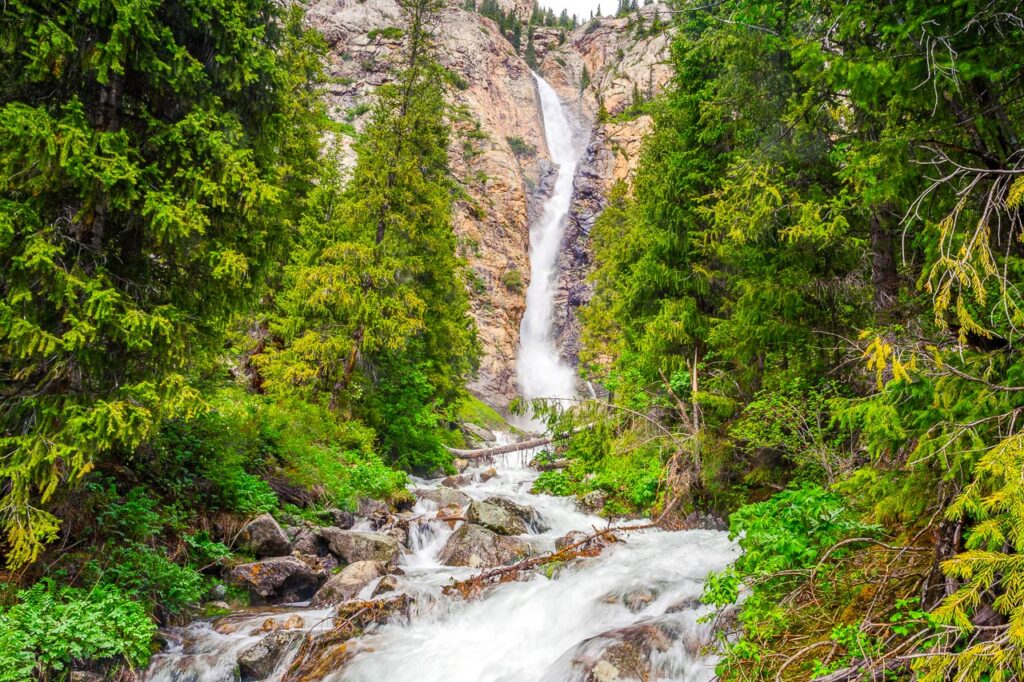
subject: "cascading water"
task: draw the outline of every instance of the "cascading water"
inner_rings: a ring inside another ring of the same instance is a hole
[[[451,522],[437,518],[437,505],[422,497],[406,519],[409,534],[392,591],[413,597],[412,611],[345,644],[347,654],[320,679],[330,682],[578,682],[589,679],[700,682],[713,678],[713,661],[700,655],[711,628],[699,620],[708,611],[698,600],[707,572],[724,568],[735,556],[735,548],[724,532],[648,530],[629,534],[597,555],[568,564],[552,576],[541,573],[486,589],[476,600],[466,601],[441,594],[444,585],[476,575],[477,569],[447,566],[441,562],[442,551],[454,532]],[[549,148],[559,168],[554,190],[531,234],[531,282],[527,295],[518,369],[522,393],[527,398],[570,398],[575,395],[576,373],[560,359],[552,337],[553,297],[557,258],[571,199],[573,178],[583,147],[552,87],[537,77]],[[314,636],[331,629],[335,610],[297,605],[251,609],[212,621],[199,621],[166,634],[171,645],[155,658],[145,678],[153,682],[232,682],[238,679],[238,656],[261,641],[267,621],[299,623],[296,631]],[[466,471],[461,491],[475,501],[497,496],[534,509],[534,522],[522,537],[535,553],[553,551],[556,539],[574,531],[591,531],[607,526],[607,520],[581,512],[571,498],[529,493],[539,473],[527,464],[533,453],[523,452],[502,457],[486,475],[490,463]],[[282,681],[299,649],[301,638],[296,638],[266,680]],[[440,488],[441,480],[415,480],[414,487],[421,491]],[[368,600],[377,590],[381,578],[367,585],[358,596]],[[370,530],[369,522],[362,519],[355,528]],[[499,434],[499,442],[509,442],[507,434]],[[647,671],[626,669],[633,664]]]
[[[708,571],[723,569],[734,556],[734,546],[722,531],[669,532],[654,530],[632,533],[597,555],[564,568],[552,578],[539,573],[526,580],[498,585],[471,602],[441,595],[443,585],[475,575],[479,569],[444,566],[438,559],[442,548],[454,531],[447,522],[434,518],[437,506],[425,499],[417,502],[395,591],[412,595],[416,604],[410,619],[382,626],[351,643],[354,658],[322,679],[329,682],[575,682],[586,679],[582,667],[622,633],[650,626],[658,631],[651,659],[655,680],[697,682],[713,678],[712,660],[700,657],[699,648],[708,639],[710,626],[697,622],[708,610],[696,602]],[[298,605],[249,610],[211,622],[201,621],[167,635],[177,643],[156,657],[145,678],[153,682],[226,682],[237,679],[235,662],[239,654],[263,636],[254,632],[269,618],[281,621],[299,615],[305,632],[329,630],[334,609],[312,609]],[[527,465],[527,454],[513,454],[496,462],[494,478],[481,477],[489,464],[466,471],[470,483],[460,489],[475,501],[496,496],[533,508],[545,531],[535,528],[523,537],[537,553],[553,550],[556,539],[573,530],[589,531],[607,526],[607,520],[579,511],[572,499],[529,493],[538,472]],[[297,641],[267,680],[281,680],[298,647]],[[417,481],[416,489],[436,489],[441,481]],[[366,599],[375,591],[376,580],[359,595]],[[624,670],[616,680],[634,679]]]
[[[562,243],[571,202],[576,167],[586,148],[586,141],[574,125],[553,88],[542,78],[535,75],[543,114],[546,140],[553,161],[559,167],[552,193],[545,204],[540,218],[530,229],[530,255],[531,277],[526,296],[526,310],[521,324],[520,347],[517,368],[521,395],[526,399],[543,398],[566,399],[576,395],[576,377],[574,369],[562,360],[554,341],[552,328],[558,256]]]

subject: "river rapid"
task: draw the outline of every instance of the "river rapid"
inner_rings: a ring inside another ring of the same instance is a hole
[[[440,559],[446,544],[463,522],[437,519],[438,506],[422,494],[442,487],[441,479],[412,481],[419,500],[405,520],[407,537],[399,563],[399,574],[373,579],[357,598],[411,596],[412,608],[345,644],[346,656],[317,679],[340,682],[628,682],[632,680],[698,682],[712,679],[714,661],[701,655],[712,626],[698,622],[709,610],[698,602],[707,573],[723,569],[735,556],[735,547],[723,532],[700,530],[670,532],[652,529],[627,533],[596,556],[576,560],[550,574],[540,570],[521,580],[488,587],[478,598],[468,601],[441,593],[444,586],[477,574],[480,569],[444,565]],[[531,276],[517,368],[523,397],[568,400],[576,396],[576,373],[559,355],[552,332],[557,263],[571,201],[575,171],[587,140],[550,85],[537,76],[548,147],[559,171],[552,192],[531,232]],[[332,629],[336,608],[314,608],[304,603],[246,610],[214,621],[201,621],[166,633],[170,646],[155,657],[145,677],[151,682],[233,682],[239,678],[238,656],[261,641],[267,630],[288,629],[313,637]],[[535,555],[553,551],[557,540],[575,531],[589,533],[608,527],[607,520],[580,510],[572,498],[529,493],[539,473],[527,464],[535,453],[519,451],[466,470],[458,488],[473,501],[499,497],[535,510],[523,539]],[[277,664],[261,679],[284,680],[303,638],[293,638]],[[375,530],[368,519],[358,519],[354,530]],[[499,444],[511,442],[509,434],[497,434]],[[381,595],[381,580],[391,583]]]
[[[698,530],[673,532],[650,530],[629,533],[595,557],[582,559],[549,577],[541,571],[528,579],[492,587],[470,602],[440,594],[445,584],[477,574],[478,569],[444,566],[437,559],[453,530],[447,522],[435,519],[436,504],[422,498],[413,510],[415,518],[409,525],[408,549],[401,559],[395,592],[411,594],[416,600],[409,618],[398,618],[353,642],[358,652],[345,666],[322,679],[343,682],[557,682],[601,680],[601,654],[630,627],[652,625],[662,634],[650,656],[654,679],[693,682],[713,679],[713,660],[700,656],[700,646],[708,640],[711,626],[697,622],[708,610],[697,602],[707,572],[724,568],[735,556],[734,546],[723,532]],[[302,619],[304,632],[329,629],[334,609],[314,609],[299,604],[283,607],[256,608],[212,622],[200,621],[168,634],[176,643],[155,658],[145,678],[153,682],[224,682],[237,679],[236,656],[264,636],[251,633],[269,618],[283,622],[296,615]],[[493,465],[497,475],[482,481],[491,464],[467,470],[470,483],[460,489],[475,501],[497,496],[534,508],[540,523],[523,536],[536,552],[552,551],[556,539],[576,530],[591,531],[608,526],[607,520],[581,512],[572,499],[529,493],[538,472],[528,466],[526,452],[502,457]],[[296,651],[290,651],[267,680],[282,680]],[[416,480],[414,486],[421,491],[436,488],[441,481]],[[371,598],[379,580],[365,587],[360,598]],[[608,680],[628,680],[633,678],[608,676]]]

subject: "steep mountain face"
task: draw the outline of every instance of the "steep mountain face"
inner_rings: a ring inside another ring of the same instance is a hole
[[[478,376],[469,389],[500,408],[517,394],[515,363],[529,274],[529,226],[550,189],[554,174],[546,145],[537,88],[529,67],[490,18],[451,6],[442,12],[434,35],[439,59],[452,74],[455,119],[449,153],[450,164],[466,195],[457,203],[454,222],[461,253],[468,262],[472,307],[484,353]],[[663,59],[669,41],[665,31],[649,34],[658,5],[650,5],[637,13],[641,18],[598,19],[567,34],[563,29],[536,27],[534,39],[541,71],[591,132],[591,143],[576,176],[573,209],[562,255],[556,318],[560,346],[568,359],[576,360],[578,333],[576,310],[590,295],[584,278],[590,263],[585,239],[613,181],[631,175],[643,135],[651,124],[647,116],[613,122],[593,123],[600,117],[617,116],[641,99],[655,94],[670,77]],[[330,47],[330,83],[327,96],[332,118],[348,126],[353,135],[364,128],[370,117],[373,91],[390,79],[400,55],[403,19],[396,0],[323,0],[310,7],[307,21],[324,35]],[[532,2],[505,0],[502,7],[528,18]],[[353,163],[352,136],[343,135],[338,142],[345,164]]]
[[[661,3],[644,6],[630,16],[594,20],[576,29],[560,44],[551,40],[552,36],[543,41],[541,71],[565,101],[572,103],[584,119],[592,122],[589,147],[576,175],[573,201],[559,262],[559,276],[554,319],[557,342],[564,358],[573,364],[578,360],[580,331],[579,308],[589,300],[592,289],[587,279],[591,266],[589,231],[604,207],[609,190],[616,181],[631,181],[640,157],[643,139],[653,126],[651,116],[642,113],[642,103],[659,94],[673,76],[668,60],[672,34],[668,31],[669,7]]]

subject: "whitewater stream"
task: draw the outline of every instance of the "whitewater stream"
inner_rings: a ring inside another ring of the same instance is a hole
[[[395,581],[383,597],[408,594],[414,602],[407,616],[398,616],[345,645],[353,655],[318,679],[349,682],[625,682],[636,679],[693,682],[713,679],[713,661],[702,655],[700,647],[708,641],[711,626],[698,621],[709,610],[698,601],[707,573],[722,569],[734,558],[735,548],[724,532],[699,530],[675,532],[652,530],[629,532],[598,555],[573,562],[549,575],[541,570],[521,580],[491,586],[473,601],[441,594],[443,586],[475,575],[481,570],[443,565],[438,558],[458,524],[436,518],[437,504],[421,497],[408,517],[408,538],[399,565],[402,574],[373,580],[358,596],[365,600],[376,595],[381,580]],[[560,359],[551,330],[558,255],[571,199],[574,173],[586,143],[549,84],[537,78],[548,145],[559,172],[552,193],[531,233],[531,277],[517,365],[523,396],[564,399],[575,396],[576,373]],[[153,682],[230,682],[238,679],[238,655],[262,640],[268,619],[314,635],[330,630],[335,609],[294,605],[250,609],[211,621],[199,621],[165,634],[171,645],[155,657],[145,678]],[[534,521],[521,537],[535,554],[553,551],[556,540],[576,530],[588,533],[607,527],[609,521],[580,511],[574,499],[529,493],[539,472],[527,465],[534,452],[519,452],[466,469],[460,490],[472,500],[500,497],[535,510]],[[276,681],[284,678],[300,646],[295,642],[267,678]],[[412,488],[421,492],[441,487],[440,480],[414,480]],[[626,669],[640,664],[627,651],[639,652],[648,671]],[[358,520],[354,530],[373,530],[367,520]],[[627,655],[608,655],[617,646],[626,646]],[[499,442],[510,442],[507,434],[497,434]]]
[[[543,78],[535,75],[543,116],[546,140],[552,160],[557,166],[557,176],[551,194],[545,203],[541,216],[530,229],[530,258],[531,274],[526,296],[526,306],[520,332],[520,345],[517,367],[520,392],[524,398],[568,399],[576,395],[576,372],[560,357],[553,334],[554,297],[557,284],[557,266],[571,203],[576,168],[588,144],[578,123],[574,122],[554,90]]]
[[[724,568],[734,557],[734,547],[723,532],[702,530],[673,532],[652,530],[630,533],[595,557],[583,559],[549,578],[541,572],[524,581],[500,584],[472,602],[441,595],[441,588],[453,580],[473,576],[480,570],[440,565],[438,555],[453,531],[447,522],[433,518],[437,505],[421,499],[413,510],[417,518],[409,526],[409,548],[401,561],[396,591],[412,595],[416,601],[410,619],[382,626],[353,643],[359,651],[347,665],[323,680],[353,682],[561,682],[586,679],[578,666],[606,642],[599,636],[649,622],[673,637],[655,655],[656,680],[695,682],[713,678],[713,662],[699,655],[699,646],[707,640],[709,626],[696,622],[708,609],[696,603],[707,572]],[[225,682],[235,679],[237,654],[259,641],[263,634],[252,634],[268,617],[282,622],[295,615],[302,617],[304,631],[329,630],[334,609],[312,609],[297,605],[253,609],[212,622],[199,621],[169,635],[177,643],[155,657],[146,679],[156,682]],[[502,456],[493,465],[497,475],[482,481],[490,463],[466,471],[471,483],[459,489],[475,500],[499,496],[536,509],[543,532],[534,530],[523,536],[536,552],[552,551],[556,539],[574,530],[593,531],[607,526],[607,520],[578,511],[573,499],[529,493],[537,472],[528,466],[526,453]],[[268,680],[281,680],[295,651],[285,657]],[[420,490],[438,487],[439,481],[416,480],[414,486]],[[374,580],[359,597],[369,599],[378,584]]]

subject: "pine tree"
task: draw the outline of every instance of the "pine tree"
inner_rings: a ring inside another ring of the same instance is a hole
[[[130,3],[12,1],[0,10],[0,258],[5,263],[0,276],[0,518],[7,535],[7,561],[12,568],[33,560],[60,523],[45,507],[57,490],[77,480],[95,466],[130,451],[150,435],[161,418],[195,412],[201,404],[190,377],[219,351],[227,321],[260,294],[266,273],[286,245],[316,165],[323,114],[316,85],[320,73],[322,40],[300,29],[301,15],[269,0],[226,0],[213,6],[178,1]]]
[[[317,189],[316,201],[304,224],[305,245],[287,269],[272,330],[283,341],[254,360],[266,377],[265,387],[272,392],[296,392],[312,400],[327,395],[333,408],[346,416],[360,418],[376,430],[381,450],[398,464],[420,470],[434,469],[449,460],[439,441],[440,426],[464,395],[464,382],[475,367],[477,348],[463,275],[464,264],[457,258],[451,219],[453,188],[448,165],[444,69],[433,58],[430,35],[439,5],[433,0],[402,0],[407,19],[402,68],[393,84],[380,86],[370,123],[356,146],[358,158],[350,181],[343,188],[337,176]]]

